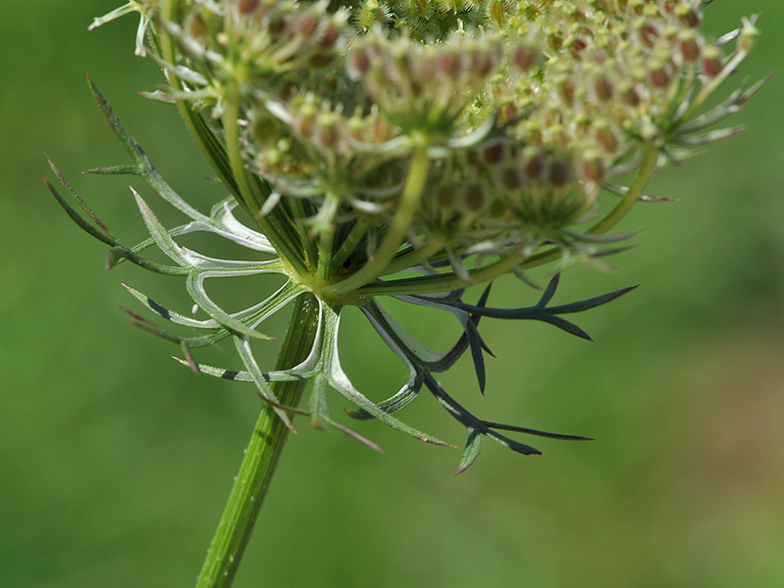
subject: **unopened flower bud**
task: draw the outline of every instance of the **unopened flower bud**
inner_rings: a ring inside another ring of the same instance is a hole
[[[634,107],[640,104],[640,97],[638,92],[634,85],[627,81],[623,82],[623,86],[619,88],[619,92],[621,100],[624,104]]]
[[[549,176],[549,183],[556,187],[562,187],[569,183],[572,179],[572,169],[570,164],[566,161],[555,161],[550,165]]]
[[[539,56],[537,51],[531,48],[521,45],[515,50],[512,56],[512,61],[515,66],[522,71],[527,71],[535,64]]]
[[[486,77],[492,70],[494,65],[492,57],[489,53],[480,50],[476,50],[470,56],[470,68],[472,73],[480,77]]]
[[[743,25],[737,43],[737,47],[739,51],[747,52],[751,51],[755,43],[755,39],[759,34],[759,32],[754,25],[753,19],[743,19]]]
[[[436,71],[436,65],[433,59],[425,58],[420,61],[419,68],[417,74],[418,79],[424,84],[428,83],[435,77]]]
[[[257,9],[259,4],[259,0],[239,0],[238,4],[238,8],[241,14],[251,14]]]
[[[613,95],[613,86],[610,80],[605,75],[595,79],[593,86],[597,99],[602,102],[606,102],[612,99]]]
[[[484,161],[490,165],[495,165],[499,163],[504,159],[506,151],[504,143],[501,141],[497,141],[497,142],[486,147],[484,149],[482,153]]]
[[[723,67],[720,49],[715,45],[706,45],[702,51],[702,70],[705,75],[709,77],[715,77],[721,72]]]
[[[497,115],[499,124],[502,125],[509,123],[517,117],[519,113],[519,109],[517,107],[514,103],[508,103],[501,105],[498,109]]]
[[[524,166],[525,174],[531,181],[540,181],[545,171],[546,166],[543,155],[533,152],[527,159]]]
[[[675,8],[675,12],[681,22],[687,26],[693,28],[697,27],[700,22],[700,15],[693,5],[684,2]]]
[[[611,154],[616,152],[619,146],[619,142],[615,134],[609,125],[607,121],[603,119],[599,119],[594,122],[595,134],[596,139],[606,153]]]
[[[374,116],[370,125],[370,141],[377,143],[383,143],[391,139],[395,133],[395,129],[392,124],[376,116]]]
[[[570,52],[573,57],[578,58],[583,50],[587,47],[587,43],[584,39],[576,38],[571,43]]]
[[[558,84],[557,87],[558,94],[565,104],[571,106],[574,102],[575,93],[575,89],[574,85],[570,82],[566,76],[563,76],[562,80],[559,80],[560,83],[556,82]]]
[[[314,14],[306,13],[300,16],[295,25],[295,30],[296,34],[306,37],[310,37],[316,30],[318,28],[319,22],[318,18]]]
[[[598,184],[603,181],[605,173],[604,163],[598,150],[588,150],[581,156],[579,168],[581,178],[585,181],[590,181]]]
[[[371,68],[372,62],[368,50],[363,48],[362,48],[349,52],[346,58],[346,65],[349,75],[353,78],[359,78],[367,74]]]
[[[265,168],[274,168],[278,166],[281,162],[282,158],[281,154],[279,150],[275,148],[271,148],[263,151],[261,155],[261,162]]]
[[[473,213],[479,212],[484,208],[488,201],[484,191],[481,186],[477,184],[473,184],[466,188],[463,194],[463,204],[467,210]]]
[[[697,39],[696,33],[693,29],[681,30],[678,36],[680,51],[682,58],[685,63],[694,63],[700,58],[700,48]]]
[[[670,82],[670,76],[666,69],[666,67],[663,63],[657,62],[652,62],[649,74],[649,81],[651,85],[657,88],[666,88]]]
[[[640,40],[644,45],[648,47],[652,47],[659,35],[658,30],[651,24],[644,21],[640,21],[640,27],[638,32]]]
[[[340,30],[333,22],[327,21],[322,25],[318,35],[318,45],[323,49],[328,49],[334,46],[340,35]]]
[[[446,77],[455,78],[459,76],[462,70],[462,67],[459,56],[449,52],[443,52],[438,56],[437,63],[437,69],[440,74]]]
[[[327,149],[331,149],[335,147],[340,137],[337,116],[330,113],[324,113],[318,117],[318,128],[316,132],[316,138],[321,145]]]

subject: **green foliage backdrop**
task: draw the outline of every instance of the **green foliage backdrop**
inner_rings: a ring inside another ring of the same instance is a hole
[[[558,296],[564,302],[641,282],[641,288],[613,304],[578,318],[597,343],[590,344],[537,324],[486,324],[484,334],[499,359],[489,361],[487,398],[475,391],[468,366],[449,374],[450,390],[475,411],[524,425],[598,437],[593,443],[538,442],[545,456],[524,458],[490,445],[479,462],[462,477],[452,477],[457,452],[416,443],[370,421],[357,429],[387,450],[379,456],[336,432],[302,429],[289,443],[235,586],[404,587],[532,586],[545,588],[609,586],[715,588],[784,586],[784,198],[784,81],[779,70],[784,54],[784,5],[778,0],[724,0],[710,6],[705,31],[726,32],[752,11],[761,11],[759,47],[742,67],[753,81],[773,71],[774,77],[741,117],[748,130],[681,169],[669,168],[651,187],[659,195],[678,195],[678,203],[639,205],[619,229],[644,229],[634,250],[611,260],[618,269],[609,275],[584,267],[566,272]],[[172,185],[207,209],[217,189],[201,178],[207,171],[173,109],[140,98],[136,91],[154,89],[161,79],[150,62],[132,56],[135,22],[130,18],[87,33],[92,17],[114,8],[117,0],[6,0],[0,4],[0,391],[0,585],[34,587],[170,587],[191,585],[221,510],[259,406],[250,388],[197,376],[168,358],[177,349],[128,326],[117,305],[134,306],[120,281],[184,304],[179,279],[159,279],[124,265],[108,274],[102,270],[106,248],[79,232],[51,199],[41,181],[47,152],[105,220],[132,241],[144,235],[125,179],[78,177],[82,169],[125,162],[125,156],[93,102],[81,73],[87,70]],[[384,397],[406,374],[357,314],[349,316],[344,356],[358,386]],[[460,444],[463,432],[445,422],[438,407],[422,402],[406,419],[439,435]],[[537,293],[503,280],[494,290],[494,305],[531,304]],[[432,345],[445,347],[455,336],[446,326],[422,325]],[[212,358],[230,358],[229,350],[215,349]]]

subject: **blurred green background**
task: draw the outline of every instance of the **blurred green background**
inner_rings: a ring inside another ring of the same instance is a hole
[[[646,229],[609,275],[583,266],[565,274],[557,301],[565,302],[641,282],[639,290],[576,319],[596,340],[592,345],[540,324],[483,323],[485,337],[499,359],[490,358],[487,396],[478,395],[467,360],[442,379],[450,392],[484,418],[599,438],[591,444],[532,439],[545,456],[524,458],[488,442],[474,467],[454,478],[460,451],[426,446],[370,421],[356,427],[387,450],[380,456],[333,430],[319,433],[302,426],[290,440],[235,586],[375,587],[386,588],[497,586],[566,587],[784,587],[784,299],[784,76],[779,72],[736,121],[748,125],[746,132],[680,168],[669,168],[650,188],[655,194],[680,197],[677,203],[638,205],[620,229]],[[157,278],[129,265],[104,273],[105,247],[77,230],[40,182],[47,152],[100,216],[128,242],[144,235],[128,188],[129,178],[81,177],[80,170],[128,161],[90,97],[81,72],[88,71],[170,183],[206,211],[219,192],[200,177],[207,172],[172,108],[142,99],[136,91],[155,89],[161,78],[153,63],[132,56],[136,18],[127,18],[88,34],[90,19],[115,7],[119,0],[5,0],[0,3],[0,252],[0,585],[4,587],[172,587],[193,585],[260,404],[248,387],[196,376],[169,359],[178,349],[128,326],[118,304],[140,309],[119,285],[124,281],[180,309],[187,308],[180,279]],[[734,0],[710,5],[704,30],[726,33],[750,12],[761,11],[759,47],[742,68],[753,81],[779,68],[784,56],[784,4],[779,0]],[[406,373],[355,312],[349,313],[343,333],[345,363],[360,388],[378,400],[402,383]],[[464,432],[425,394],[402,415],[411,423],[458,444]],[[513,279],[497,284],[491,303],[529,305],[538,295]],[[442,349],[456,336],[455,324],[419,326]],[[235,361],[225,346],[198,357],[227,365]],[[179,220],[154,202],[164,220]]]

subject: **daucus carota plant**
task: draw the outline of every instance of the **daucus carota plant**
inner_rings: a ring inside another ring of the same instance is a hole
[[[189,220],[174,228],[163,227],[147,203],[132,191],[151,238],[130,247],[104,225],[52,166],[70,197],[48,186],[78,226],[110,246],[107,268],[128,261],[155,272],[183,277],[188,294],[207,319],[173,311],[129,286],[128,291],[159,320],[152,322],[130,310],[131,323],[180,345],[182,363],[199,373],[250,383],[265,403],[197,585],[222,587],[231,583],[294,415],[305,415],[313,428],[335,427],[374,449],[378,447],[329,415],[326,391],[333,389],[357,406],[349,415],[356,419],[375,419],[428,443],[447,444],[406,424],[395,414],[426,389],[468,432],[458,474],[476,459],[485,436],[523,455],[539,451],[508,436],[509,432],[567,439],[584,439],[485,420],[471,413],[442,388],[436,377],[469,351],[481,392],[485,392],[484,343],[478,329],[481,318],[545,321],[573,335],[589,336],[564,316],[595,307],[626,293],[626,289],[567,304],[551,304],[561,275],[556,271],[535,304],[509,310],[488,305],[491,280],[511,272],[530,284],[525,269],[545,263],[591,261],[625,249],[614,244],[633,236],[609,232],[636,202],[666,200],[643,193],[647,182],[669,161],[682,162],[708,143],[737,134],[738,127],[715,127],[740,109],[762,84],[739,82],[727,98],[708,109],[702,107],[749,53],[756,37],[755,18],[744,19],[738,29],[712,40],[699,30],[704,2],[689,0],[431,0],[413,1],[133,0],[92,24],[98,26],[127,13],[141,14],[135,53],[155,61],[165,73],[166,86],[146,96],[175,105],[227,194],[207,215],[198,211],[165,182],[94,84],[89,84],[106,119],[133,160],[130,164],[94,169],[90,173],[139,175]],[[356,389],[340,365],[338,333],[342,309],[358,306],[380,337],[411,371],[408,381],[385,401],[375,402]],[[454,346],[441,354],[414,338],[383,308],[387,297],[453,314],[464,331]],[[260,274],[282,275],[286,282],[270,296],[242,310],[222,308],[208,293],[207,280]],[[271,315],[293,306],[292,317],[275,370],[262,372],[251,345]],[[180,235],[211,232],[253,251],[256,261],[214,258],[177,244]],[[192,350],[230,339],[236,347],[242,370],[198,364]],[[172,261],[162,264],[145,256],[155,246]],[[466,299],[465,288],[485,283],[474,304]],[[308,381],[312,391],[304,408],[298,406]]]

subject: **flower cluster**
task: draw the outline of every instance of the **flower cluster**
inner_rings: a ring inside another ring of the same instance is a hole
[[[644,185],[669,160],[683,160],[698,146],[733,135],[738,128],[710,129],[743,106],[765,80],[746,90],[745,83],[711,111],[701,108],[754,47],[755,18],[745,19],[739,28],[713,41],[699,29],[704,4],[697,0],[476,0],[369,0],[359,3],[253,0],[132,0],[93,26],[130,12],[142,14],[136,52],[152,57],[166,72],[167,86],[147,96],[175,104],[230,196],[207,216],[195,211],[162,180],[101,95],[93,88],[102,109],[136,164],[94,171],[140,174],[192,221],[181,227],[165,230],[141,198],[138,204],[153,238],[135,247],[124,246],[74,194],[87,219],[57,196],[85,229],[112,246],[111,264],[128,260],[154,270],[187,276],[189,293],[210,318],[202,322],[167,310],[133,290],[138,299],[165,320],[208,331],[201,337],[181,337],[155,327],[134,314],[134,323],[181,343],[188,365],[205,373],[251,381],[288,424],[289,420],[268,382],[315,379],[314,394],[308,413],[315,424],[334,423],[326,414],[323,393],[328,384],[361,407],[356,418],[372,416],[423,439],[434,440],[391,417],[425,386],[470,431],[461,471],[474,460],[483,434],[525,454],[536,451],[499,434],[496,430],[533,431],[480,420],[450,398],[433,377],[469,349],[484,390],[483,344],[476,327],[481,317],[543,320],[580,337],[586,334],[559,316],[605,303],[623,292],[568,305],[549,307],[557,277],[534,307],[506,310],[486,307],[487,291],[475,306],[463,301],[463,288],[512,272],[526,279],[525,268],[562,257],[594,257],[615,251],[602,246],[626,236],[606,234],[638,200],[654,199],[643,194]],[[385,341],[411,369],[411,380],[386,402],[375,405],[354,389],[337,360],[337,326],[341,307],[358,305]],[[260,335],[256,326],[287,303],[303,295],[313,296],[319,305],[318,333],[307,361],[286,371],[262,373],[247,342]],[[379,298],[386,295],[449,312],[459,319],[466,333],[447,354],[439,354],[413,339],[380,307]],[[226,312],[209,298],[203,284],[205,278],[273,272],[286,276],[287,284],[270,298],[244,311]],[[211,231],[273,257],[257,263],[211,259],[178,246],[174,237],[193,231]],[[189,350],[233,336],[246,370],[239,372],[196,365]],[[162,267],[141,255],[152,244],[162,249],[176,264]],[[242,225],[231,211],[239,204],[254,226]],[[631,175],[628,186],[615,183]]]
[[[682,145],[693,145],[695,128],[689,128],[697,109],[750,51],[756,32],[752,18],[736,31],[711,43],[700,32],[701,9],[695,0],[559,0],[552,2],[367,2],[359,6],[249,0],[182,3],[167,15],[154,6],[145,8],[146,17],[177,45],[168,59],[156,57],[177,79],[179,86],[157,94],[160,99],[186,101],[213,121],[221,119],[229,102],[244,130],[242,137],[244,164],[269,181],[276,196],[308,198],[317,211],[310,225],[314,232],[334,231],[338,218],[390,223],[415,151],[427,149],[427,187],[418,198],[430,200],[412,215],[410,241],[421,244],[432,241],[466,252],[479,249],[510,251],[550,239],[570,251],[578,247],[573,239],[559,239],[565,230],[598,214],[598,191],[607,180],[635,169],[650,150],[671,158],[684,158]],[[463,199],[442,200],[430,186],[471,182],[474,205],[453,207]],[[444,227],[432,220],[456,217],[458,224],[477,238],[445,239]],[[504,151],[499,161],[482,158],[483,152]]]

